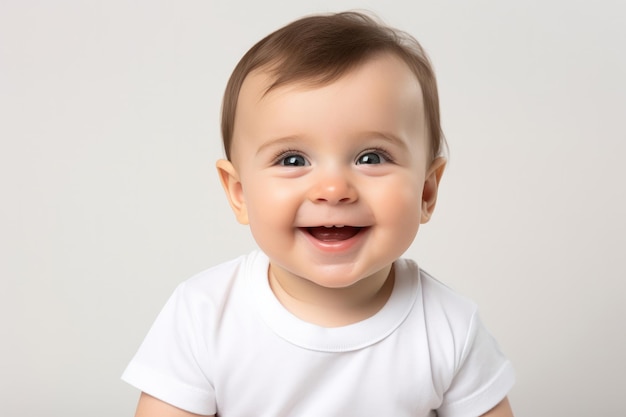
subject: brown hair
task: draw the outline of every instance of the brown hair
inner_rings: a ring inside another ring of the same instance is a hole
[[[432,160],[439,155],[445,143],[440,124],[439,102],[435,76],[428,58],[421,46],[415,39],[406,33],[383,25],[366,15],[358,12],[344,12],[335,14],[309,16],[295,21],[269,35],[257,43],[244,55],[235,68],[227,84],[223,100],[221,129],[226,156],[229,160],[232,143],[238,98],[244,80],[254,69],[265,68],[274,77],[274,81],[267,91],[289,83],[305,81],[312,85],[324,85],[334,81],[375,54],[386,52],[394,53],[404,61],[415,75],[419,82],[422,90],[425,116],[431,145],[430,147]]]

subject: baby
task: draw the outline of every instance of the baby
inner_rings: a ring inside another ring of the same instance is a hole
[[[445,162],[436,83],[430,63],[417,41],[360,13],[351,12],[302,18],[267,36],[248,51],[236,67],[228,83],[223,104],[222,130],[226,159],[217,162],[219,177],[238,222],[248,225],[260,249],[208,270],[181,284],[164,307],[122,378],[142,391],[136,416],[383,416],[396,417],[513,416],[506,396],[514,381],[513,369],[481,322],[475,305],[431,277],[412,261],[400,258],[414,240],[420,225],[431,219]]]

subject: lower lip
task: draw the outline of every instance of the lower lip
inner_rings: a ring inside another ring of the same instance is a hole
[[[329,253],[340,254],[354,249],[359,243],[363,242],[366,234],[369,233],[370,227],[363,227],[357,234],[350,238],[345,240],[329,241],[322,241],[315,238],[304,229],[299,229],[300,233],[305,237],[307,241],[317,249],[324,252]]]

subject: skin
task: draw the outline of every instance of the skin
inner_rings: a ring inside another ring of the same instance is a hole
[[[245,80],[239,98],[234,132],[231,161],[217,161],[218,174],[238,222],[249,226],[257,243],[270,259],[268,278],[275,295],[289,311],[306,321],[328,327],[348,325],[372,316],[386,303],[393,286],[393,262],[401,256],[414,240],[420,225],[429,221],[436,204],[438,186],[445,166],[444,158],[430,159],[420,84],[404,62],[391,54],[382,54],[371,59],[329,85],[312,87],[301,84],[283,86],[266,93],[272,79],[263,71],[252,72]],[[145,394],[141,395],[136,416],[195,416]],[[492,417],[513,416],[507,398],[483,416]]]
[[[135,417],[205,417],[198,414],[191,413],[173,406],[144,393],[142,393],[140,397]],[[480,417],[514,417],[508,400],[506,396],[501,402],[488,412],[481,415]],[[207,417],[216,417],[214,415]]]
[[[307,321],[329,327],[345,325],[371,316],[383,306],[389,294],[391,264],[402,255],[414,240],[420,224],[428,221],[435,207],[438,184],[445,165],[444,159],[430,160],[420,85],[406,65],[395,56],[385,55],[373,59],[329,85],[313,88],[297,84],[282,87],[265,94],[271,80],[265,72],[253,72],[244,82],[238,104],[232,151],[232,161],[218,160],[217,168],[231,205],[239,222],[249,225],[254,238],[270,259],[269,280],[278,298],[293,314]],[[307,230],[312,227],[331,227],[345,225],[360,227],[360,232],[353,239],[333,241],[315,239]]]

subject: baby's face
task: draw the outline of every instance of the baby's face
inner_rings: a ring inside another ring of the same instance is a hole
[[[382,55],[368,61],[331,84],[317,87],[294,84],[279,87],[264,95],[271,81],[266,73],[256,72],[247,77],[240,92],[232,146],[232,165],[225,161],[218,166],[230,200],[240,222],[249,224],[254,237],[261,249],[269,256],[273,273],[301,277],[328,288],[347,287],[365,278],[388,272],[392,262],[402,255],[414,239],[420,224],[428,220],[434,206],[439,176],[443,168],[443,161],[430,161],[420,84],[404,62],[392,55]]]

